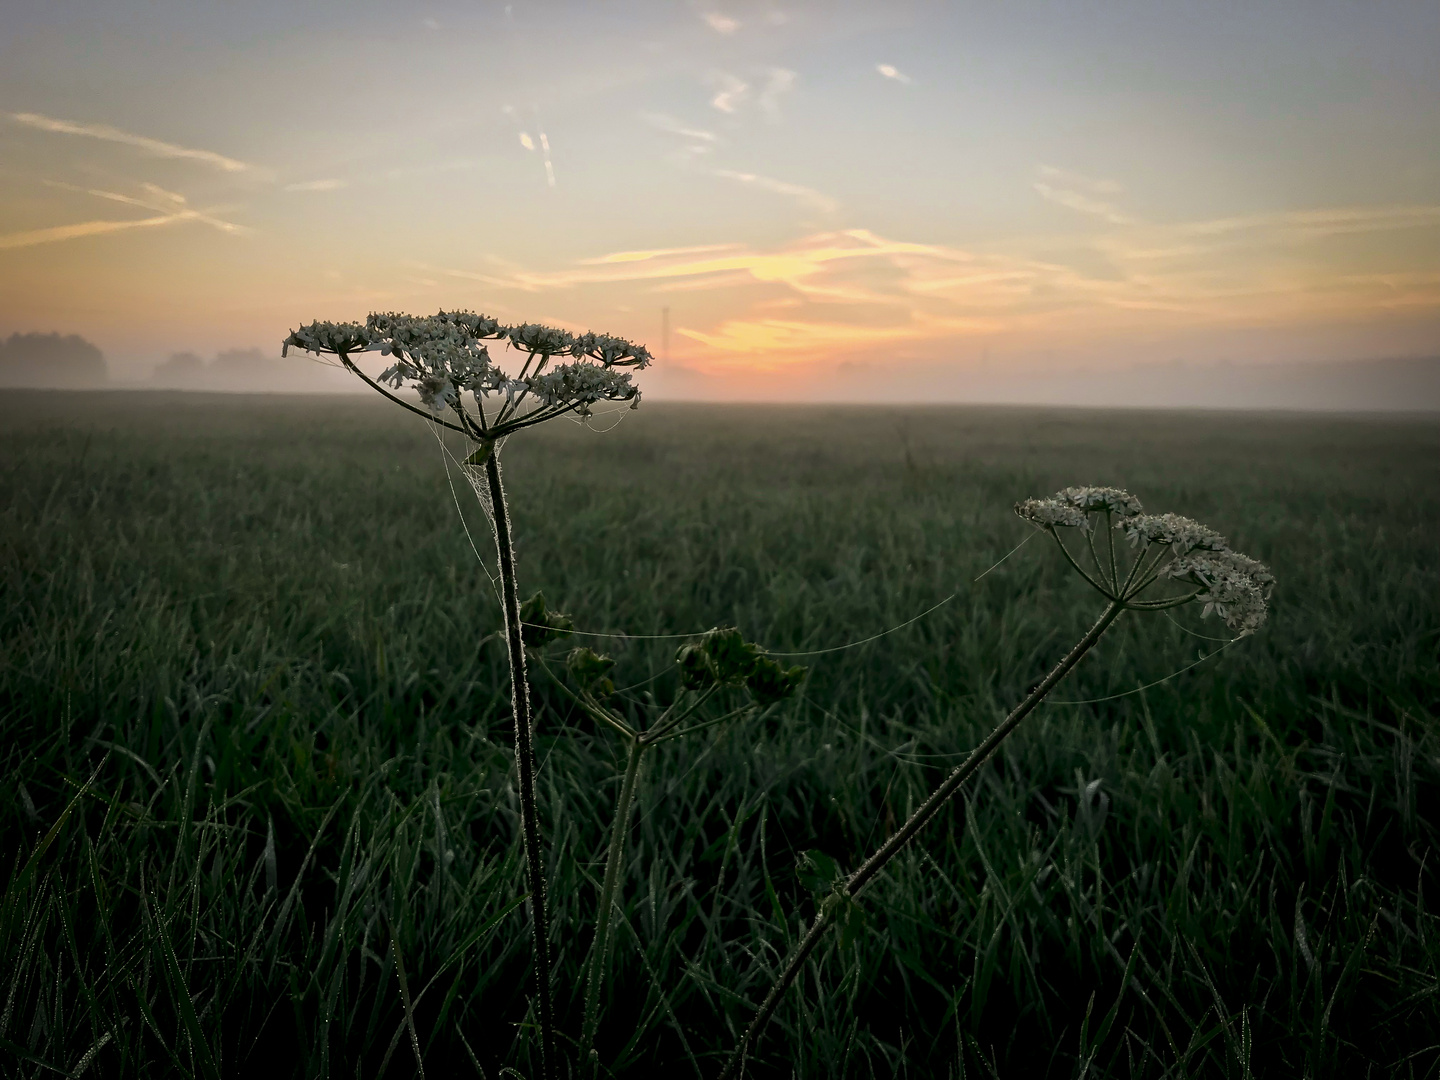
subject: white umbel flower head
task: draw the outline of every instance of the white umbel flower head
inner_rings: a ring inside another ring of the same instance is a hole
[[[1168,577],[1192,583],[1200,588],[1194,600],[1204,605],[1202,615],[1217,614],[1238,636],[1246,636],[1258,630],[1266,622],[1269,597],[1275,580],[1268,567],[1256,560],[1228,550],[1197,550],[1170,563],[1166,571]]]
[[[345,355],[352,352],[364,351],[372,343],[366,327],[353,323],[336,323],[325,321],[317,321],[292,332],[282,344],[282,357],[287,356],[289,347],[297,347],[308,353]]]
[[[1072,505],[1059,501],[1053,497],[1031,498],[1015,504],[1014,510],[1017,515],[1043,528],[1066,527],[1086,528],[1088,523],[1085,513]]]
[[[587,333],[576,338],[571,354],[577,358],[588,357],[599,362],[607,368],[632,366],[642,370],[654,360],[646,348],[608,334]]]
[[[569,355],[576,343],[575,337],[567,331],[533,323],[527,323],[509,329],[506,336],[515,347],[529,353],[546,356]]]
[[[1266,565],[1233,551],[1221,534],[1187,517],[1175,514],[1143,514],[1139,499],[1120,489],[1104,487],[1070,487],[1051,496],[1015,503],[1015,513],[1050,533],[1076,571],[1111,601],[1139,610],[1161,610],[1194,601],[1203,604],[1203,615],[1216,615],[1241,637],[1254,632],[1263,625],[1275,579]],[[1093,514],[1105,513],[1112,528],[1124,530],[1134,551],[1128,558],[1118,558],[1111,532],[1109,546],[1097,545],[1098,536],[1090,533]],[[1063,527],[1078,528],[1088,534],[1089,569],[1081,565],[1057,530]],[[1161,580],[1185,585],[1187,592],[1149,597],[1146,593]]]
[[[1068,487],[1053,497],[1064,501],[1088,513],[1108,511],[1118,518],[1124,519],[1139,515],[1142,509],[1140,501],[1123,489],[1097,486]]]
[[[1214,551],[1226,551],[1230,549],[1224,537],[1205,526],[1189,518],[1170,513],[1156,515],[1139,515],[1124,522],[1123,527],[1133,547],[1142,542],[1172,545],[1180,555],[1196,549]]]
[[[630,383],[631,374],[589,363],[580,362],[561,365],[524,381],[532,393],[546,406],[554,407],[568,402],[577,403],[577,413],[589,415],[589,405],[602,400],[632,400],[632,408],[637,407],[641,391]]]
[[[395,390],[405,385],[417,391],[423,403],[436,413],[454,410],[477,438],[493,438],[570,411],[585,417],[599,401],[626,401],[637,408],[641,396],[628,369],[644,369],[653,359],[644,347],[611,335],[590,333],[577,336],[565,330],[534,323],[508,327],[489,317],[469,311],[443,311],[421,318],[400,313],[373,313],[364,324],[315,322],[292,332],[283,344],[285,353],[291,345],[312,353],[338,355],[345,364],[358,372],[349,358],[354,352],[377,351],[392,360],[377,381]],[[529,356],[519,377],[513,379],[496,365],[487,347],[490,341],[502,341]],[[462,404],[465,393],[472,394],[481,413],[478,418],[465,413]],[[487,417],[485,398],[503,398]],[[551,359],[563,357],[568,361],[551,366]]]
[[[1077,527],[1088,532],[1090,525],[1089,514],[1108,512],[1112,518],[1124,521],[1140,514],[1141,505],[1138,499],[1121,489],[1110,487],[1083,486],[1067,488],[1051,496],[1040,498],[1031,498],[1015,504],[1014,510],[1020,516],[1046,529],[1058,527]]]

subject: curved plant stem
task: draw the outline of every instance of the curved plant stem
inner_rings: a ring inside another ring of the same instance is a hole
[[[1124,591],[1119,582],[1118,573],[1118,567],[1114,539],[1115,526],[1112,520],[1111,512],[1108,508],[1105,512],[1107,544],[1109,560],[1111,582],[1116,591],[1116,595],[1124,595]]]
[[[1099,592],[1108,599],[1115,599],[1111,591],[1095,580],[1076,560],[1070,553],[1057,529],[1052,528],[1048,530],[1057,543],[1064,556],[1074,570],[1078,573]],[[1097,571],[1098,569],[1098,556],[1097,558]]]
[[[627,764],[618,801],[607,857],[586,984],[581,1045],[582,1061],[592,1057],[594,1040],[598,1027],[600,989],[604,979],[608,952],[611,915],[620,874],[624,845],[641,758],[648,745],[639,738],[630,738]]]
[[[418,415],[443,427],[468,435],[473,434],[465,428],[440,419],[432,412],[419,408],[395,395],[367,375],[349,359],[348,354],[340,353],[339,357],[346,368],[389,400]]]
[[[496,452],[492,451],[485,460],[501,580],[509,663],[511,672],[516,757],[520,795],[523,850],[527,866],[527,883],[530,899],[536,998],[541,1037],[541,1076],[553,1080],[557,1070],[553,1007],[551,995],[545,884],[535,793],[535,758],[532,738],[533,728],[519,610],[518,591],[507,506]]]
[[[945,780],[912,815],[907,822],[837,889],[842,899],[853,898],[878,874],[935,815],[939,810],[988,759],[1011,732],[1077,664],[1125,609],[1123,601],[1114,600],[1087,633],[1046,677]],[[718,1079],[728,1080],[742,1073],[747,1055],[785,993],[820,940],[842,904],[828,904],[823,906],[766,997]]]

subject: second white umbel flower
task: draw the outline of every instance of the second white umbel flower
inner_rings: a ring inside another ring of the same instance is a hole
[[[1108,599],[1134,610],[1161,610],[1192,602],[1203,604],[1203,615],[1216,615],[1239,637],[1250,635],[1264,625],[1275,580],[1267,565],[1232,550],[1224,536],[1192,519],[1174,514],[1144,514],[1139,500],[1120,488],[1072,487],[1050,496],[1025,500],[1014,505],[1017,514],[1052,536],[1074,569]],[[1066,544],[1061,529],[1076,529],[1083,537],[1090,557],[1084,566]],[[1130,548],[1117,550],[1114,533],[1123,531]],[[1165,590],[1166,585],[1179,586],[1182,591]]]

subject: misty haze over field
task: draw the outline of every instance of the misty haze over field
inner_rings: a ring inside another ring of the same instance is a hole
[[[252,348],[223,350],[208,360],[191,351],[176,352],[155,366],[147,384],[159,389],[247,392],[343,392],[354,388],[355,378],[342,369],[321,363],[297,364],[294,359],[282,359],[276,350],[268,354],[264,349]]]
[[[1440,357],[1341,362],[1249,364],[1176,361],[1120,368],[1016,371],[982,365],[968,370],[943,366],[886,376],[880,364],[839,365],[832,395],[820,400],[904,404],[973,403],[1180,408],[1352,411],[1440,411]],[[683,396],[688,382],[694,397],[715,398],[723,395],[705,389],[701,377],[687,372],[670,376],[657,371],[654,378],[662,387],[654,396]]]
[[[1116,369],[1015,370],[987,362],[964,369],[947,366],[886,372],[881,362],[840,362],[824,401],[896,404],[972,403],[1287,410],[1440,412],[1440,357],[1340,362],[1247,364],[1174,361]],[[77,336],[30,334],[0,342],[0,387],[200,391],[260,393],[370,392],[344,369],[304,357],[283,359],[257,347],[222,350],[210,359],[189,351],[175,352],[154,366],[148,378],[109,377],[100,351]],[[658,363],[646,371],[642,388],[653,400],[751,400],[683,365]]]
[[[703,4],[538,2],[441,6],[110,1],[103,19],[64,1],[7,0],[0,56],[0,334],[76,333],[105,352],[109,386],[284,391],[354,390],[338,372],[278,360],[278,342],[311,320],[363,320],[369,312],[481,311],[504,322],[610,333],[647,345],[661,362],[637,380],[647,398],[728,401],[1006,402],[1330,409],[1437,409],[1433,360],[1440,346],[1440,4],[1418,0],[1125,5],[733,0]],[[48,381],[12,365],[2,382]],[[423,65],[423,79],[392,78],[405,64]],[[357,77],[355,57],[387,58]]]

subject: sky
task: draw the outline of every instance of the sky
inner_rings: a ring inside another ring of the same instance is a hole
[[[1440,4],[1295,2],[992,3],[836,2],[332,3],[8,0],[0,10],[0,332],[78,332],[104,349],[116,381],[141,380],[169,353],[257,347],[274,354],[288,330],[312,319],[359,320],[374,309],[429,313],[441,307],[630,336],[662,357],[642,384],[659,396],[760,400],[954,400],[997,376],[1036,381],[1182,365],[1287,365],[1440,355]]]

